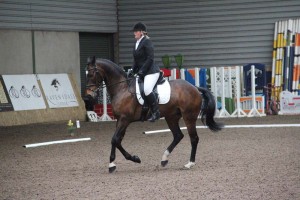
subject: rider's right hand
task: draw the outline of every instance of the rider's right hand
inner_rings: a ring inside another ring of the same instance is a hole
[[[134,75],[132,68],[131,70],[130,68],[127,72],[127,76],[129,77],[133,77]]]

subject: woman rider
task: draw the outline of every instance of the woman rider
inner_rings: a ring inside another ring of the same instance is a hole
[[[152,115],[148,120],[152,122],[160,118],[160,114],[157,100],[156,96],[153,92],[153,89],[159,77],[160,72],[160,68],[155,64],[154,59],[154,49],[151,41],[147,34],[147,29],[145,24],[140,22],[135,24],[133,28],[134,35],[136,40],[136,43],[134,47],[133,54],[134,61],[133,63],[132,70],[134,74],[138,74],[141,80],[144,80],[144,86],[145,100],[150,107]]]

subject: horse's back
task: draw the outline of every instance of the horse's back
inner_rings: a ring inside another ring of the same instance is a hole
[[[171,94],[170,103],[175,105],[176,106],[180,109],[182,113],[188,113],[192,114],[193,113],[197,113],[194,115],[198,115],[200,111],[202,100],[201,94],[197,88],[193,85],[186,81],[185,80],[177,79],[178,80],[174,80],[170,81],[171,90]]]
[[[176,80],[172,80],[170,81],[171,91],[171,95],[178,96],[178,95],[182,97],[182,98],[186,100],[190,98],[197,98],[192,100],[196,100],[198,98],[202,99],[201,98],[201,95],[199,91],[195,86],[184,80],[178,79]]]

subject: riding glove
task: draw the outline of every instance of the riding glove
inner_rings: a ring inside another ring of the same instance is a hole
[[[145,74],[141,71],[140,72],[139,70],[138,75],[142,80],[144,78]]]
[[[127,77],[134,77],[134,73],[132,69],[129,69],[127,72]]]

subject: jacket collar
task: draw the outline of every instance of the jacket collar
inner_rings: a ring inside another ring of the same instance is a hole
[[[142,45],[141,44],[145,41],[146,37],[143,37],[138,46],[136,50],[134,47],[135,51],[139,50]]]

